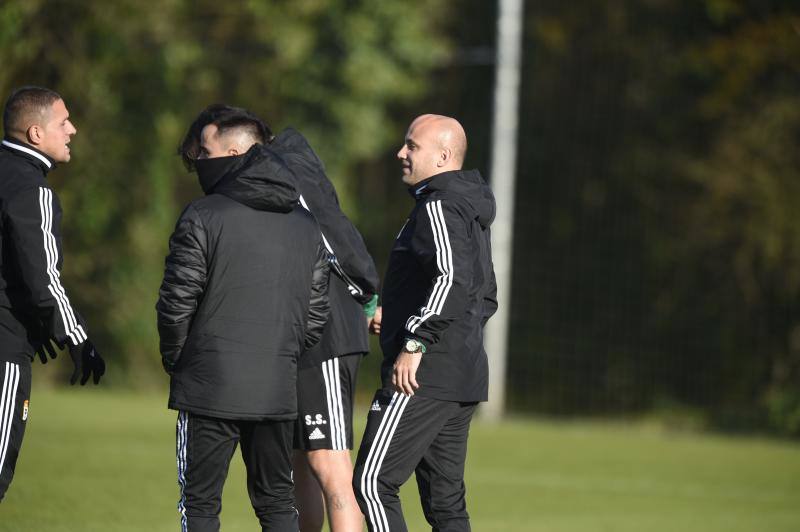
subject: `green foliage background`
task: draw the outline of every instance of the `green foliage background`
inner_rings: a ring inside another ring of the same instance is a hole
[[[522,116],[531,119],[522,129],[517,228],[515,283],[524,294],[515,293],[511,366],[529,369],[512,373],[518,406],[560,414],[632,412],[679,405],[699,411],[709,425],[728,428],[762,426],[800,435],[800,283],[800,168],[797,150],[800,130],[800,14],[794,1],[707,0],[700,2],[584,2],[566,9],[561,2],[538,2],[527,11]]]
[[[790,0],[638,0],[566,2],[545,0],[525,4],[513,294],[511,304],[510,402],[513,409],[557,415],[636,415],[652,411],[678,412],[689,424],[730,429],[765,429],[800,436],[800,16],[800,6]],[[66,211],[65,285],[113,364],[108,382],[144,387],[160,381],[153,310],[169,234],[180,207],[200,192],[173,152],[188,123],[208,102],[223,101],[249,107],[278,129],[291,124],[303,130],[323,157],[347,211],[361,229],[381,269],[411,203],[398,180],[394,152],[410,119],[423,111],[450,114],[464,122],[471,143],[467,164],[486,173],[489,166],[496,1],[351,0],[102,2],[11,0],[0,5],[0,93],[26,82],[54,87],[64,95],[79,129],[71,163],[51,174]],[[373,377],[378,357],[369,357],[362,375]]]
[[[65,98],[79,132],[73,143],[73,161],[50,175],[65,208],[64,228],[67,251],[64,275],[73,302],[86,315],[94,336],[111,358],[110,382],[125,374],[137,386],[145,386],[159,370],[154,309],[169,234],[182,206],[201,191],[179,163],[174,151],[189,122],[208,104],[219,100],[247,107],[266,119],[276,131],[290,124],[302,130],[317,148],[338,188],[344,206],[358,221],[358,210],[349,198],[354,165],[397,141],[398,127],[389,113],[391,107],[420,98],[429,68],[446,56],[446,44],[430,27],[440,9],[431,1],[392,2],[303,0],[274,2],[248,1],[231,2],[170,0],[163,2],[122,1],[99,2],[25,0],[6,2],[0,7],[0,90],[5,95],[16,85],[35,84],[56,88]]]

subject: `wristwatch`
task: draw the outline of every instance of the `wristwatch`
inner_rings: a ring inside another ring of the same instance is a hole
[[[419,341],[415,339],[407,338],[404,344],[404,351],[411,353],[425,353],[425,346]]]

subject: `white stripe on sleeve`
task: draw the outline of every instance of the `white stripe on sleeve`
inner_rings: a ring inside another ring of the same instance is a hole
[[[413,315],[406,321],[406,329],[413,334],[421,324],[432,316],[440,314],[453,283],[453,267],[452,250],[445,220],[441,205],[441,200],[436,200],[425,205],[434,239],[436,250],[436,261],[439,272],[428,300],[424,306],[420,308],[419,315]]]
[[[53,214],[52,205],[52,191],[44,187],[40,187],[39,203],[42,220],[41,226],[45,256],[47,263],[47,272],[49,280],[48,289],[57,303],[65,332],[75,346],[86,340],[87,336],[82,326],[78,324],[68,298],[60,281],[60,274],[57,268],[58,258],[58,247],[52,231]]]

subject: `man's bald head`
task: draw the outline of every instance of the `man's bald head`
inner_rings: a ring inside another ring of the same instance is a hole
[[[407,184],[412,186],[421,181],[437,174],[462,168],[467,148],[467,143],[465,131],[459,122],[453,118],[445,116],[432,114],[425,114],[416,118],[409,127],[404,144],[397,155],[403,164],[403,181]]]
[[[430,128],[434,133],[439,143],[440,148],[445,149],[450,149],[453,155],[454,163],[458,165],[459,170],[463,165],[467,149],[467,141],[465,132],[461,124],[454,118],[441,115],[431,114],[426,114],[420,116],[412,122],[411,127],[419,127]]]

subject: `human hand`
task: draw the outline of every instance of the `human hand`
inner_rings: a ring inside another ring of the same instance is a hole
[[[368,325],[369,332],[374,335],[379,335],[381,329],[382,311],[382,307],[378,306],[373,317],[368,319],[367,323]]]
[[[35,352],[39,357],[42,364],[46,364],[48,361],[48,354],[51,359],[56,359],[57,354],[50,340],[52,339],[46,338],[36,347]]]
[[[166,373],[171,376],[174,373],[175,369],[177,363],[169,361],[168,359],[162,356],[162,365]]]
[[[94,384],[98,384],[105,371],[105,362],[95,348],[89,339],[76,346],[71,344],[69,346],[69,352],[75,368],[69,382],[72,386],[77,382],[79,374],[81,376],[80,385],[85,385],[91,375],[92,375]]]
[[[421,362],[422,352],[412,353],[402,350],[398,356],[393,366],[392,383],[397,391],[408,396],[414,396],[414,391],[419,388],[416,378],[416,372]]]

